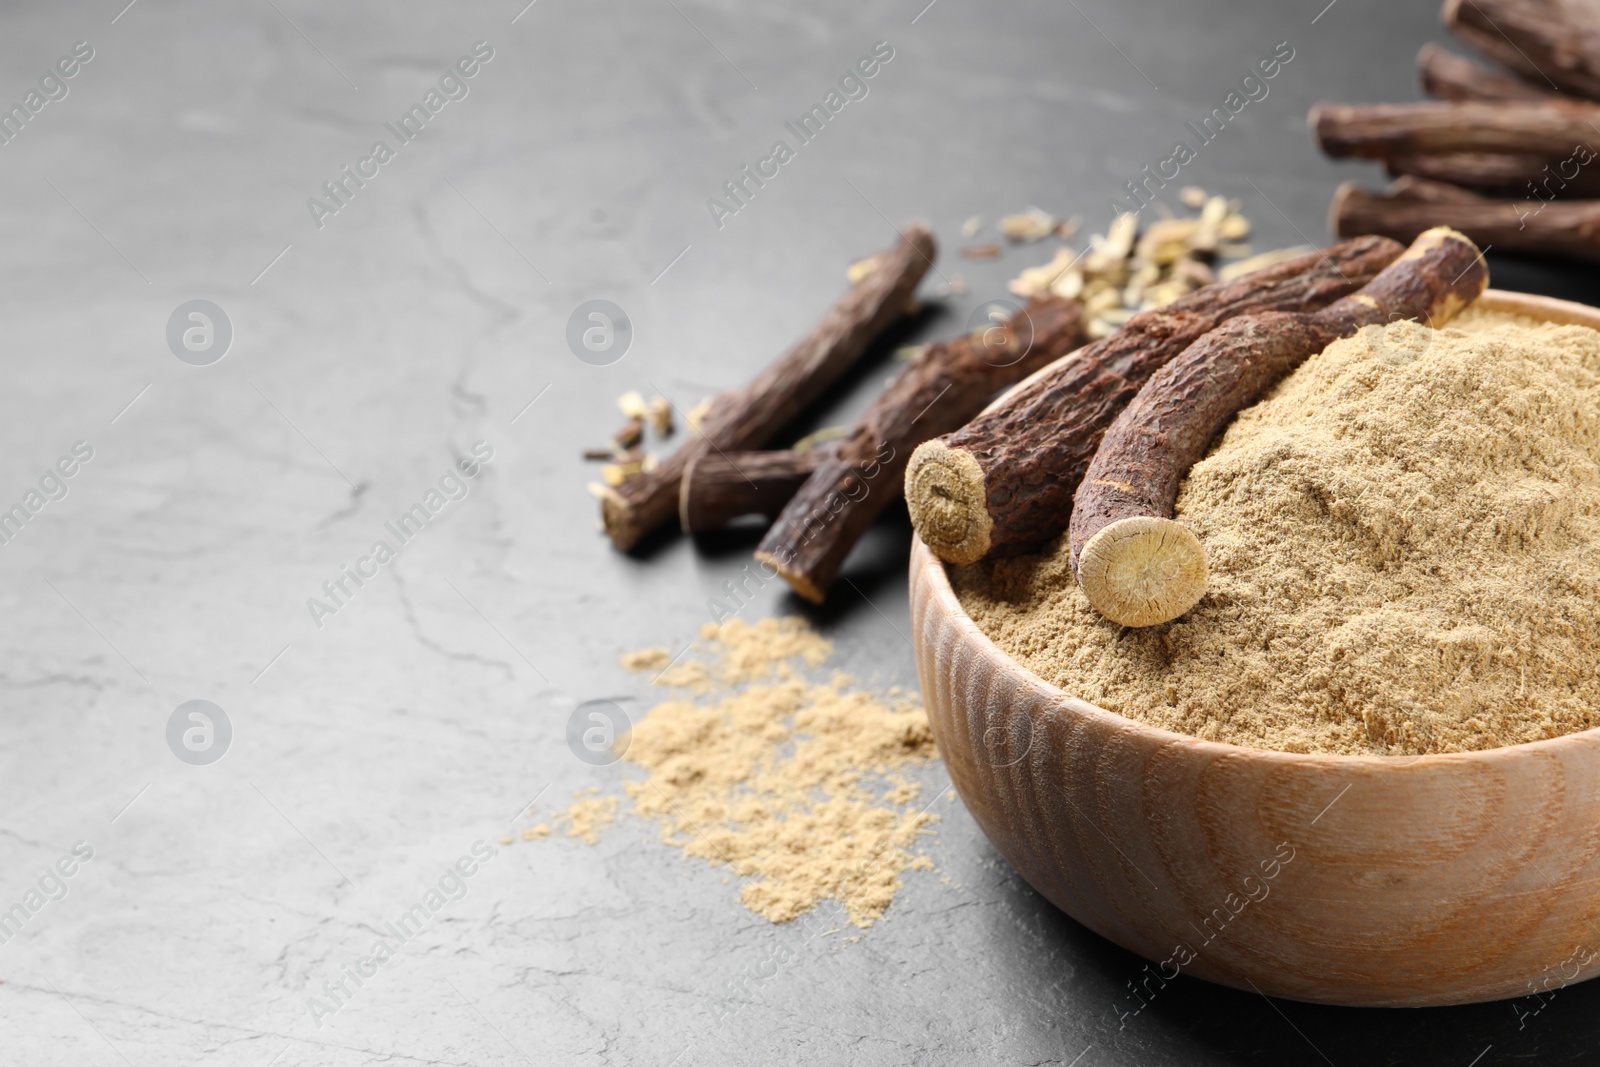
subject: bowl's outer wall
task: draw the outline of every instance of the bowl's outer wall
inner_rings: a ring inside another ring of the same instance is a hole
[[[1304,1001],[1367,1006],[1413,1006],[1465,1003],[1541,993],[1600,973],[1600,730],[1484,752],[1405,758],[1298,755],[1209,743],[1148,727],[1067,696],[1001,653],[959,607],[941,563],[917,540],[911,557],[911,612],[920,681],[935,737],[957,790],[991,841],[1028,882],[1077,921],[1152,962],[1131,980],[1153,991],[1179,971],[1231,986]],[[1580,305],[1491,291],[1483,299],[1492,306],[1600,328],[1600,312]]]

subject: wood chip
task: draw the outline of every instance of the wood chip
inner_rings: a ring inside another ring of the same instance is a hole
[[[966,246],[960,249],[960,254],[965,258],[979,260],[998,258],[1002,252],[1002,246],[996,243],[983,244]]]
[[[1238,201],[1208,194],[1193,185],[1180,191],[1183,203],[1200,214],[1184,218],[1177,217],[1160,202],[1154,208],[1156,215],[1141,233],[1137,214],[1129,213],[1117,217],[1103,234],[1092,235],[1088,250],[1080,254],[1063,247],[1048,264],[1026,269],[1008,285],[1011,292],[1030,298],[1046,292],[1081,303],[1090,318],[1090,335],[1103,337],[1136,311],[1162,307],[1219,279],[1210,263],[1221,257],[1250,256],[1250,247],[1238,240],[1250,234],[1250,222],[1241,214]],[[1058,232],[1070,232],[1068,223],[1059,225]]]
[[[640,417],[634,414],[613,437],[614,444],[621,449],[629,449],[639,444],[642,439],[644,430],[644,420]],[[636,396],[639,394],[630,394]]]
[[[1137,213],[1124,213],[1114,220],[1108,231],[1105,251],[1125,257],[1133,250],[1137,234]]]
[[[1202,209],[1191,244],[1194,250],[1202,254],[1215,254],[1220,241],[1220,230],[1230,211],[1229,200],[1220,196],[1213,196],[1206,203]]]
[[[692,430],[699,430],[710,411],[714,398],[706,397],[685,413],[685,421]]]
[[[867,277],[878,267],[881,257],[876,255],[851,263],[847,271],[848,280],[853,284],[858,284]]]
[[[1137,241],[1135,256],[1148,264],[1170,264],[1190,253],[1199,227],[1199,219],[1169,219],[1158,221],[1147,228]]]
[[[1174,279],[1183,281],[1193,290],[1215,282],[1217,276],[1210,266],[1197,259],[1186,257],[1174,263],[1172,274]]]
[[[1151,287],[1144,292],[1138,310],[1142,311],[1163,307],[1187,295],[1193,288],[1179,279],[1169,279]]]
[[[1059,221],[1049,214],[1037,208],[1030,208],[1028,212],[1006,216],[999,222],[999,230],[1010,240],[1020,242],[1035,242],[1054,233]]]
[[[1314,251],[1310,245],[1301,245],[1261,253],[1242,260],[1235,261],[1224,266],[1217,271],[1218,281],[1225,283],[1252,272]]]
[[[961,232],[964,237],[971,238],[979,232],[982,226],[982,219],[978,216],[970,216],[962,225]]]
[[[1085,273],[1104,275],[1115,280],[1120,280],[1119,275],[1126,273],[1126,261],[1134,246],[1138,224],[1138,212],[1128,212],[1116,217],[1105,235],[1094,235],[1091,239],[1091,249],[1085,259]]]
[[[672,406],[666,398],[658,396],[649,402],[648,408],[649,418],[656,433],[663,437],[671,436],[674,428]]]
[[[618,407],[625,416],[642,420],[648,416],[648,409],[642,395],[637,391],[629,391],[618,398]]]
[[[1009,284],[1010,291],[1026,298],[1041,294],[1048,290],[1053,282],[1070,266],[1077,257],[1071,248],[1062,247],[1049,264],[1024,270],[1020,276]]]
[[[1098,315],[1106,311],[1122,307],[1122,296],[1119,290],[1114,287],[1108,286],[1095,291],[1084,300],[1085,308],[1093,315]]]
[[[1085,280],[1083,272],[1075,267],[1062,273],[1050,286],[1050,293],[1069,299],[1078,299],[1083,293]]]
[[[646,469],[644,462],[633,462],[608,464],[601,469],[602,478],[607,486],[614,487],[619,486],[627,479],[641,473]]]

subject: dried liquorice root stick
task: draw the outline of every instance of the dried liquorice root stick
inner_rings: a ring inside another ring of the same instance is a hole
[[[1310,314],[1273,312],[1235,318],[1201,338],[1153,376],[1107,431],[1077,493],[1069,531],[1072,565],[1090,604],[1111,621],[1130,626],[1147,626],[1175,619],[1197,603],[1206,588],[1207,569],[1203,546],[1188,528],[1171,517],[1181,481],[1226,424],[1310,356],[1364,326],[1414,318],[1440,328],[1484,291],[1488,270],[1476,245],[1454,230],[1438,226],[1422,234],[1403,255],[1362,290]]]
[[[796,411],[815,400],[862,356],[871,341],[908,307],[917,284],[931,266],[937,249],[932,234],[922,225],[909,226],[895,247],[880,255],[877,267],[836,303],[808,335],[743,388],[717,395],[702,426],[673,454],[652,471],[639,475],[604,493],[601,500],[604,528],[619,549],[629,549],[648,533],[674,517],[678,510],[681,477],[690,460],[708,453],[750,450],[767,444]]]
[[[1401,179],[1387,192],[1373,192],[1347,182],[1336,191],[1331,207],[1331,225],[1336,233],[1381,233],[1404,241],[1435,225],[1446,224],[1485,246],[1492,245],[1501,250],[1600,262],[1600,200],[1489,199],[1452,186],[1412,179]]]
[[[1384,160],[1385,169],[1393,176],[1411,176],[1489,191],[1507,191],[1528,199],[1530,211],[1537,207],[1539,201],[1561,198],[1587,198],[1600,196],[1600,173],[1582,164],[1593,157],[1592,150],[1574,145],[1574,154],[1560,160],[1536,156],[1482,153],[1441,153],[1390,156]]]
[[[901,492],[905,466],[915,446],[969,420],[1002,389],[1054,361],[1083,343],[1085,319],[1081,304],[1065,298],[1048,296],[1034,299],[1007,321],[930,347],[892,382],[828,459],[810,477],[784,509],[759,546],[756,557],[774,568],[802,597],[821,603],[849,552],[868,527]]]
[[[1477,152],[1392,153],[1383,158],[1388,173],[1395,176],[1413,176],[1489,190],[1515,190],[1521,195],[1535,195],[1540,198],[1588,196],[1600,192],[1600,177],[1581,168],[1581,156],[1571,158],[1578,145],[1573,145],[1559,157],[1524,154]],[[1417,60],[1423,91],[1437,99],[1460,102],[1518,102],[1577,108],[1582,115],[1594,115],[1591,105],[1494,71],[1429,42],[1420,50]]]
[[[1600,106],[1591,103],[1473,102],[1426,102],[1406,104],[1344,105],[1324,104],[1313,107],[1309,120],[1321,149],[1332,157],[1385,158],[1391,156],[1443,152],[1478,152],[1524,154],[1559,160],[1572,154],[1576,146],[1592,142],[1600,119]]]
[[[990,555],[1011,555],[1039,548],[1066,529],[1074,491],[1106,428],[1151,374],[1201,336],[1233,316],[1267,310],[1302,311],[1320,308],[1368,283],[1403,251],[1400,243],[1380,237],[1363,237],[1260,270],[1229,283],[1204,288],[1164,307],[1135,315],[1117,332],[1078,351],[1073,357],[1021,386],[1007,402],[982,413],[959,430],[920,446],[910,460],[904,486],[912,521],[922,541],[943,560],[964,566]]]
[[[1428,95],[1440,100],[1498,102],[1514,101],[1533,102],[1564,101],[1570,99],[1550,90],[1536,87],[1518,79],[1484,67],[1464,57],[1459,56],[1430,41],[1419,50],[1417,61],[1422,90]]]
[[[1457,36],[1488,57],[1515,71],[1534,86],[1551,86],[1578,96],[1600,99],[1600,19],[1589,4],[1567,0],[1446,0],[1442,12],[1443,20]]]
[[[774,519],[801,486],[834,449],[829,446],[800,451],[784,450],[704,454],[690,461],[683,474],[679,502],[680,523],[685,533],[696,533],[725,526],[736,519],[756,513]]]

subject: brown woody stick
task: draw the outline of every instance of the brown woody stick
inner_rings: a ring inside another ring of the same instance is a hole
[[[1528,198],[1513,200],[1491,199],[1438,183],[1402,178],[1386,193],[1368,191],[1348,182],[1338,187],[1330,209],[1332,229],[1337,233],[1379,233],[1405,241],[1436,225],[1445,225],[1462,232],[1485,247],[1588,261],[1600,261],[1600,200],[1543,201]]]
[[[1418,70],[1422,89],[1428,95],[1440,100],[1453,101],[1506,102],[1510,101],[1537,102],[1567,101],[1571,99],[1547,89],[1542,89],[1516,78],[1486,67],[1430,42],[1422,46],[1417,57]]]
[[[853,545],[902,489],[904,468],[915,446],[968,420],[1001,390],[1084,343],[1084,312],[1078,302],[1055,296],[1036,297],[1006,322],[931,346],[896,378],[827,460],[792,498],[759,546],[755,557],[772,567],[803,597],[821,603]]]
[[[1551,88],[1590,99],[1600,99],[1600,20],[1591,6],[1567,0],[1446,0],[1442,12],[1443,20],[1457,36],[1488,57],[1514,71],[1534,86]]]
[[[678,509],[680,480],[689,461],[707,453],[749,450],[766,445],[796,411],[812,402],[858,360],[873,339],[907,308],[915,289],[936,255],[935,239],[925,226],[911,225],[894,248],[882,254],[878,266],[843,296],[800,342],[743,388],[718,394],[703,425],[677,451],[654,470],[632,478],[602,495],[602,516],[607,533],[619,549],[630,549],[646,534],[671,519]]]
[[[1457,203],[1473,203],[1482,199],[1481,195],[1453,184],[1411,177],[1400,177],[1390,184],[1392,191],[1418,201]]]
[[[1155,374],[1107,431],[1077,493],[1069,531],[1072,565],[1089,602],[1110,621],[1129,626],[1150,626],[1179,617],[1197,602],[1205,592],[1207,572],[1204,548],[1188,528],[1171,517],[1181,481],[1226,424],[1310,356],[1364,326],[1414,318],[1440,328],[1481,294],[1487,283],[1487,267],[1477,247],[1464,236],[1443,226],[1425,231],[1404,254],[1361,290],[1312,313],[1269,312],[1235,318],[1204,336]]]
[[[1600,196],[1600,168],[1586,167],[1579,162],[1588,156],[1585,150],[1561,160],[1548,160],[1540,157],[1483,153],[1447,153],[1391,156],[1384,161],[1386,171],[1393,176],[1410,176],[1467,186],[1486,191],[1503,191],[1543,199]]]
[[[695,533],[722,527],[743,516],[754,514],[775,518],[809,476],[822,464],[833,448],[816,448],[803,451],[785,450],[704,454],[689,461],[682,478],[679,502],[680,523],[685,533]]]
[[[1414,176],[1487,190],[1517,190],[1528,194],[1530,182],[1547,198],[1558,190],[1576,197],[1600,192],[1600,175],[1583,172],[1561,176],[1564,161],[1538,156],[1480,152],[1445,152],[1417,154],[1392,154],[1383,159],[1387,172],[1393,176]],[[1543,103],[1558,107],[1573,105],[1585,109],[1589,106],[1560,94],[1533,86],[1519,79],[1485,67],[1430,42],[1420,49],[1417,60],[1422,89],[1429,95],[1444,101]]]
[[[991,555],[1011,555],[1039,548],[1066,529],[1074,492],[1107,426],[1150,376],[1202,335],[1236,315],[1268,310],[1301,311],[1316,309],[1365,285],[1402,252],[1401,244],[1379,237],[1364,237],[1260,270],[1227,284],[1207,287],[1162,308],[1137,314],[1117,332],[1083,349],[1021,388],[1008,402],[983,412],[959,430],[919,446],[908,465],[905,490],[912,521],[922,541],[944,560],[962,566]]]
[[[1544,158],[1563,158],[1571,155],[1576,147],[1600,141],[1600,105],[1572,103],[1564,104],[1517,102],[1425,102],[1406,104],[1351,105],[1320,104],[1312,109],[1309,120],[1320,146],[1329,156],[1384,159],[1391,156],[1447,152],[1481,152],[1532,155]]]

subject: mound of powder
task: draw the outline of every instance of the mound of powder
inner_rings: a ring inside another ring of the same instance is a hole
[[[661,649],[621,657],[625,668],[656,673],[655,684],[687,690],[690,696],[654,706],[617,748],[647,774],[622,783],[636,814],[657,821],[663,842],[744,878],[739,897],[749,909],[776,923],[794,919],[828,898],[840,902],[856,927],[870,926],[891,905],[906,870],[931,868],[931,861],[914,850],[919,837],[937,818],[917,802],[921,784],[904,773],[936,758],[931,731],[921,705],[893,690],[882,696],[856,689],[844,674],[819,683],[807,679],[802,668],[822,667],[833,647],[798,617],[747,622],[738,619],[702,628],[700,645],[712,658],[667,665],[671,658]],[[616,810],[616,799],[585,795],[555,820],[591,844]],[[543,837],[550,830],[541,825],[523,837]]]
[[[1368,328],[1311,359],[1260,403],[1240,415],[1181,487],[1176,514],[1202,539],[1210,567],[1209,592],[1195,608],[1175,622],[1143,629],[1121,628],[1096,614],[1075,585],[1061,541],[1039,555],[979,564],[952,573],[959,598],[985,633],[1033,671],[1075,696],[1152,725],[1217,741],[1296,752],[1407,754],[1483,749],[1551,737],[1600,725],[1600,333],[1474,310],[1441,332],[1407,322]]]

